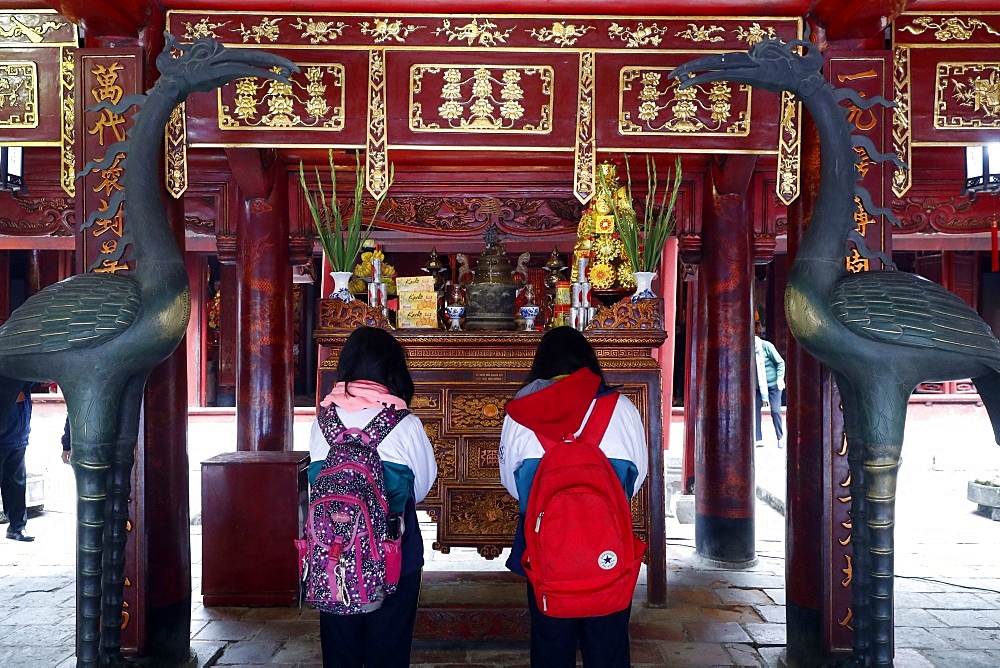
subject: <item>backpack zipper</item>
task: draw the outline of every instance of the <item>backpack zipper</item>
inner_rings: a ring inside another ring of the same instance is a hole
[[[543,510],[537,517],[536,519],[535,528],[535,533],[539,533],[540,529],[540,524],[545,513]]]

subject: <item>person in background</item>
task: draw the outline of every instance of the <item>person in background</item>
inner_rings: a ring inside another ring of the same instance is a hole
[[[30,542],[35,539],[24,532],[27,520],[26,494],[27,488],[27,479],[25,463],[25,456],[29,438],[32,406],[30,393],[31,383],[24,383],[16,399],[14,406],[9,411],[6,423],[0,435],[0,494],[9,523],[6,533],[6,539]]]
[[[71,464],[71,438],[69,417],[68,415],[65,423],[63,436],[61,438],[62,449],[61,458],[64,464]]]
[[[579,429],[589,415],[597,398],[617,391],[607,385],[594,350],[584,336],[573,327],[561,326],[551,330],[542,337],[525,385],[507,405],[508,414],[502,427],[499,457],[501,483],[519,503],[519,517],[511,553],[506,565],[513,572],[526,576],[521,560],[525,550],[524,522],[531,485],[544,451],[535,431],[556,434],[555,439]],[[530,581],[527,586],[531,633],[530,642],[531,666],[541,668],[567,668],[576,666],[576,651],[579,643],[585,667],[626,668],[630,665],[629,626],[631,607],[604,616],[579,618],[555,618],[540,611]],[[648,456],[644,425],[639,411],[625,395],[620,395],[600,447],[611,463],[622,484],[627,497],[631,499],[647,476]]]
[[[785,385],[785,362],[774,346],[768,341],[762,338],[762,323],[756,319],[754,326],[755,335],[754,340],[758,387],[755,418],[756,444],[760,448],[763,444],[761,418],[762,407],[769,407],[779,449],[785,446],[785,434],[781,411],[782,395]]]
[[[437,476],[437,467],[432,446],[418,417],[411,413],[403,418],[378,445],[377,451],[383,465],[386,495],[390,511],[402,516],[402,569],[397,591],[387,596],[382,606],[373,612],[345,616],[320,611],[320,634],[324,668],[341,667],[405,668],[409,662],[423,563],[423,546],[415,506],[426,497]],[[387,406],[404,409],[414,395],[414,385],[406,363],[405,349],[387,330],[361,326],[349,336],[339,356],[336,386],[321,402],[320,413],[333,410],[347,428],[363,428]],[[321,470],[330,448],[317,419],[311,430],[308,476],[312,485]]]

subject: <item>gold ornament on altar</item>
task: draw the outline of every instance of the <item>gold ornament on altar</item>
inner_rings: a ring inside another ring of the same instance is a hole
[[[632,266],[625,252],[614,211],[629,212],[635,219],[626,188],[619,186],[616,165],[604,161],[598,167],[598,185],[607,185],[595,189],[595,195],[589,208],[583,213],[578,228],[578,238],[573,251],[573,261],[571,265],[571,281],[582,280],[577,276],[580,258],[587,258],[586,278],[595,290],[632,290],[635,286]]]
[[[348,286],[351,294],[362,294],[367,293],[367,284],[371,282],[373,274],[373,260],[381,261],[381,281],[386,285],[387,293],[391,295],[396,295],[396,284],[395,280],[396,272],[393,266],[385,262],[385,257],[383,252],[377,248],[372,240],[368,238],[363,245],[359,263],[354,266],[352,276]]]

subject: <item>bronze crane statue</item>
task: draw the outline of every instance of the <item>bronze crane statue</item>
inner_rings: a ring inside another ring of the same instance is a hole
[[[894,268],[888,257],[868,251],[854,221],[857,196],[869,214],[892,216],[888,210],[875,208],[868,193],[858,183],[856,146],[864,149],[873,161],[897,160],[896,156],[879,153],[867,138],[852,135],[841,101],[847,99],[860,108],[892,104],[880,97],[864,99],[849,89],[835,89],[822,75],[823,58],[817,46],[807,41],[764,40],[747,51],[706,56],[684,64],[670,73],[684,88],[720,79],[775,91],[787,90],[795,94],[811,114],[820,138],[821,176],[815,209],[790,269],[785,298],[787,324],[800,345],[832,371],[842,399],[851,479],[853,564],[852,599],[853,621],[853,664],[864,666],[891,666],[893,661],[893,536],[895,489],[909,394],[922,382],[972,378],[979,391],[1000,444],[1000,342],[979,315],[954,294],[917,275],[896,271],[874,271],[851,275],[845,268],[845,255],[849,241],[866,257],[876,256]]]
[[[129,96],[116,105],[100,104],[118,114],[139,105],[126,139],[109,147],[104,160],[88,163],[82,174],[106,166],[120,153],[125,155],[121,186],[107,206],[113,212],[125,201],[122,249],[131,244],[130,273],[86,273],[73,276],[33,294],[0,328],[0,406],[11,406],[23,381],[56,381],[63,390],[71,423],[72,463],[77,487],[77,666],[120,665],[127,508],[143,391],[151,370],[172,353],[185,333],[190,314],[190,291],[183,259],[168,222],[159,178],[164,130],[173,109],[193,91],[210,91],[236,78],[263,77],[285,81],[295,66],[285,59],[260,50],[227,49],[213,40],[201,39],[183,46],[168,34],[165,48],[155,61],[161,76],[146,94]],[[88,217],[85,228],[107,213],[95,212]]]

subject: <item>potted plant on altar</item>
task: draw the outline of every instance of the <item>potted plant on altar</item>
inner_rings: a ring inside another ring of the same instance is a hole
[[[393,181],[394,171],[390,163],[386,190],[375,201],[375,207],[367,224],[365,224],[363,202],[366,171],[360,160],[360,154],[356,152],[356,181],[353,205],[346,220],[340,209],[336,186],[336,173],[332,148],[328,153],[331,187],[330,196],[328,200],[318,166],[315,171],[318,196],[313,193],[305,178],[303,164],[299,164],[299,182],[316,229],[334,281],[334,291],[331,297],[349,301],[354,299],[348,287],[355,262],[364,243],[368,240],[373,223]]]
[[[655,296],[651,289],[651,283],[656,274],[667,238],[673,233],[675,225],[675,205],[682,177],[680,156],[676,159],[671,184],[671,170],[667,174],[667,184],[658,207],[656,198],[657,188],[657,172],[655,162],[647,154],[646,158],[647,180],[647,191],[640,221],[638,214],[626,210],[619,199],[623,193],[610,193],[612,187],[607,181],[603,172],[598,170],[599,186],[604,192],[608,192],[617,230],[627,258],[633,269],[637,286],[636,291],[631,298],[633,302]],[[627,154],[625,160],[627,180],[627,202],[635,202]]]

